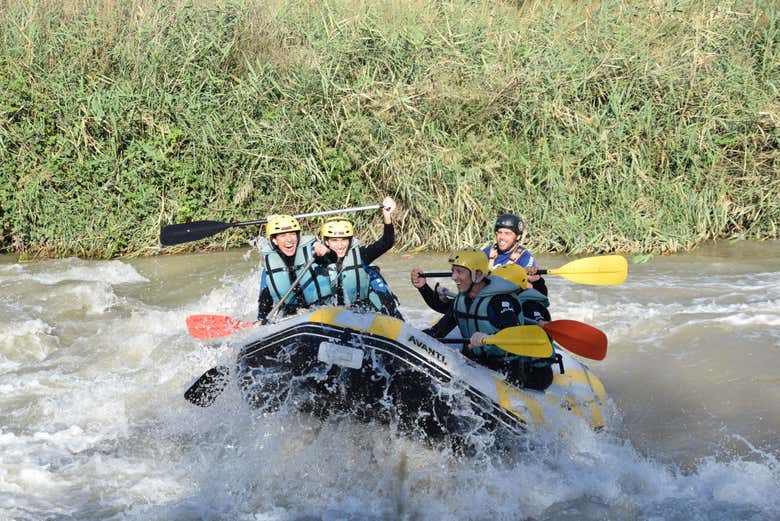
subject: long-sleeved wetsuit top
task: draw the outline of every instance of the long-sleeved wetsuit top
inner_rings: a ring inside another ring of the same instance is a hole
[[[442,300],[434,288],[431,288],[427,283],[418,289],[418,291],[425,302],[431,309],[440,313],[446,313],[451,303],[452,299]]]

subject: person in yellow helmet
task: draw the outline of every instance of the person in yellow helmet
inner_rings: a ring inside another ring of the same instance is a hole
[[[493,369],[505,372],[514,383],[520,386],[540,390],[549,386],[553,378],[551,365],[557,359],[531,359],[511,354],[494,345],[483,345],[482,340],[506,328],[522,325],[523,303],[517,296],[521,288],[506,278],[488,275],[488,258],[481,250],[462,250],[449,257],[452,271],[451,277],[457,288],[457,295],[449,304],[446,312],[426,333],[436,338],[443,338],[457,326],[462,337],[470,340],[463,352],[466,356]],[[539,294],[539,300],[547,301],[543,295]]]
[[[260,290],[258,300],[258,320],[266,322],[269,313],[281,300],[292,286],[292,293],[287,296],[280,310],[280,315],[294,314],[298,309],[331,303],[332,290],[324,256],[329,252],[328,248],[313,236],[301,236],[301,227],[297,219],[289,215],[272,215],[268,217],[265,230],[266,240],[261,242],[260,252],[263,257],[264,267],[261,275]],[[314,263],[309,261],[314,258]]]
[[[392,215],[396,208],[396,202],[391,198],[386,196],[382,203],[384,225],[382,237],[375,242],[364,246],[354,237],[354,227],[350,221],[339,217],[329,219],[323,223],[320,234],[324,243],[331,249],[326,256],[331,277],[331,282],[336,304],[364,307],[403,319],[397,307],[397,299],[392,293],[376,267],[370,264],[390,249],[394,243],[394,228],[392,222]]]
[[[516,295],[522,302],[523,317],[538,322],[550,321],[551,317],[548,308],[549,302],[546,296],[531,287],[528,280],[529,276],[526,270],[517,264],[511,263],[496,268],[489,272],[489,276],[505,278],[519,287]],[[425,303],[432,309],[440,313],[446,313],[454,296],[450,291],[441,288],[439,283],[432,289],[428,284],[422,270],[418,268],[414,268],[411,273],[411,281],[413,286],[417,288]]]

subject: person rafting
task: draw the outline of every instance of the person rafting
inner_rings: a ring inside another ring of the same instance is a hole
[[[529,286],[527,272],[517,264],[512,263],[500,266],[489,272],[489,276],[504,278],[519,287],[515,293],[522,304],[522,313],[519,319],[521,323],[531,324],[538,322],[551,321],[551,316],[549,310],[549,301],[547,297]],[[454,297],[451,291],[445,290],[444,294],[440,297],[438,292],[429,286],[422,270],[415,267],[411,272],[411,281],[413,286],[417,288],[421,296],[430,308],[441,313],[446,313]]]
[[[488,258],[481,250],[464,250],[455,253],[448,260],[452,267],[452,278],[458,290],[457,296],[450,303],[447,311],[440,320],[425,332],[435,338],[443,338],[457,326],[462,337],[469,339],[469,344],[463,349],[466,356],[492,369],[507,373],[507,377],[520,387],[543,390],[551,384],[553,377],[551,364],[558,362],[554,354],[551,358],[539,359],[513,355],[494,345],[483,345],[483,340],[505,328],[522,325],[525,308],[546,310],[547,300],[541,293],[529,288],[524,289],[507,279],[499,276],[488,276]],[[519,296],[529,290],[524,299]]]
[[[489,272],[489,276],[494,278],[497,277],[504,279],[516,285],[519,288],[514,292],[514,296],[520,301],[522,308],[522,312],[519,316],[520,322],[524,324],[541,324],[551,321],[551,316],[549,310],[549,301],[548,297],[529,285],[527,271],[517,264],[509,263],[495,268]]]
[[[483,251],[488,258],[488,269],[492,270],[500,266],[514,263],[524,268],[528,275],[528,280],[535,289],[546,296],[548,292],[544,279],[537,272],[536,262],[532,253],[520,245],[525,227],[521,218],[511,213],[503,213],[498,216],[494,225],[495,242],[484,247]]]
[[[380,239],[363,247],[354,236],[354,227],[352,222],[341,217],[332,218],[324,222],[319,235],[331,251],[324,257],[328,262],[328,268],[331,281],[331,288],[337,305],[345,305],[373,310],[398,318],[403,319],[398,308],[398,299],[392,292],[376,266],[370,266],[374,261],[392,247],[395,239],[392,215],[396,208],[396,203],[391,197],[385,197],[382,203],[382,209],[384,225],[383,233]]]
[[[494,226],[495,242],[484,247],[482,251],[488,258],[488,269],[492,270],[499,267],[515,264],[523,268],[527,274],[527,283],[534,289],[547,297],[548,291],[544,279],[538,274],[535,259],[531,252],[520,245],[524,229],[524,223],[518,216],[509,213],[499,214]],[[418,277],[422,270],[418,270],[417,274],[412,271],[412,284],[417,288],[427,305],[432,309],[441,313],[445,313],[452,297],[447,295],[448,291],[444,285],[438,283],[432,289],[423,278]]]
[[[263,257],[264,266],[261,276],[257,319],[263,323],[270,318],[269,313],[284,299],[278,312],[283,316],[296,313],[298,309],[330,303],[333,295],[325,257],[329,249],[313,236],[301,236],[301,226],[297,219],[289,215],[273,215],[268,217],[265,230],[267,240],[262,243],[260,250]],[[284,298],[290,290],[291,294]]]

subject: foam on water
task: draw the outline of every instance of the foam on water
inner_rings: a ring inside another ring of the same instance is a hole
[[[74,258],[45,261],[38,263],[5,265],[0,268],[0,284],[6,283],[11,280],[32,281],[47,285],[51,285],[66,281],[77,281],[104,282],[112,285],[148,282],[146,278],[141,275],[129,264],[123,261],[90,261]]]
[[[642,457],[628,443],[609,434],[575,428],[567,435],[553,438],[536,433],[518,454],[502,457],[459,458],[446,450],[434,450],[409,440],[394,438],[380,427],[342,423],[321,424],[282,415],[253,419],[246,411],[223,403],[194,421],[185,432],[170,429],[179,422],[169,421],[160,436],[181,440],[183,435],[196,434],[180,447],[192,488],[179,498],[137,511],[130,519],[161,518],[175,520],[203,519],[272,520],[309,519],[550,519],[688,519],[699,520],[772,519],[779,504],[774,492],[779,483],[777,461],[765,453],[756,453],[755,460],[706,458],[692,473]]]
[[[18,367],[26,361],[42,361],[58,347],[58,338],[52,335],[52,327],[41,319],[31,319],[8,322],[0,322],[0,371],[4,370],[3,366],[8,363],[10,367]]]

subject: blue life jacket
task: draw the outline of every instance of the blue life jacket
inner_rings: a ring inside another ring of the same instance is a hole
[[[312,245],[317,238],[311,236],[301,236],[295,254],[293,265],[288,267],[281,255],[269,240],[261,249],[265,268],[261,282],[261,291],[266,285],[269,289],[274,303],[278,303],[307,263],[314,255]],[[326,268],[315,263],[308,268],[299,285],[306,302],[298,302],[294,290],[285,303],[305,307],[330,303],[332,293],[329,276]]]
[[[516,245],[511,249],[503,253],[498,252],[497,244],[491,244],[482,249],[489,260],[489,270],[508,264],[515,263],[523,267],[536,266],[536,262],[531,252],[519,245]]]
[[[376,267],[366,265],[360,254],[358,239],[353,238],[340,266],[336,262],[328,265],[334,296],[341,296],[344,305],[367,305],[375,311],[402,318],[397,310],[397,299]],[[338,298],[334,299],[338,304]]]
[[[359,243],[357,239],[351,238],[350,246],[340,264],[336,263],[332,263],[328,265],[328,269],[332,288],[334,295],[342,299],[341,304],[348,305],[369,299],[370,276],[364,268],[359,249]]]

